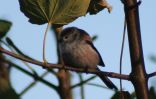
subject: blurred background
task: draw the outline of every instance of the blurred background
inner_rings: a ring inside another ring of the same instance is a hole
[[[119,73],[119,64],[120,54],[122,39],[124,23],[124,17],[123,4],[118,0],[107,0],[113,7],[113,11],[109,14],[107,10],[103,10],[96,15],[91,15],[87,14],[87,15],[79,18],[73,22],[64,26],[67,27],[74,26],[85,30],[92,36],[97,35],[98,38],[94,41],[94,44],[100,53],[107,67],[100,67],[101,70]],[[43,37],[45,29],[47,24],[43,25],[37,25],[29,23],[27,18],[20,10],[19,4],[18,0],[0,0],[0,19],[10,20],[13,24],[7,36],[11,38],[15,45],[22,51],[26,54],[38,60],[42,61],[42,51]],[[144,55],[146,69],[148,74],[149,73],[156,71],[156,39],[156,11],[155,13],[156,5],[155,7],[156,1],[154,0],[142,0],[140,7],[140,19],[142,40]],[[37,82],[37,84],[24,94],[22,95],[22,99],[32,99],[32,97],[35,99],[42,99],[46,98],[47,99],[59,99],[59,98],[56,92],[47,86],[40,82]],[[11,82],[13,87],[17,93],[21,93],[30,83],[34,82],[34,79],[12,67],[10,76]],[[85,85],[85,95],[86,99],[93,99],[98,98],[109,99],[114,93],[114,91],[107,89],[102,88],[89,85]],[[57,63],[56,44],[55,39],[53,34],[50,30],[47,36],[46,51],[46,57],[49,63]],[[127,36],[126,34],[126,38],[123,59],[123,74],[129,74],[131,70],[128,42]],[[131,92],[130,93],[134,91],[133,85],[129,82],[123,80],[123,86],[124,90]],[[44,77],[47,81],[52,82],[56,85],[58,83],[56,77],[50,74]],[[29,65],[40,75],[46,71],[42,68],[31,64]],[[27,67],[20,61],[11,57],[7,57],[13,60],[23,68],[29,71],[31,70]],[[79,88],[74,88],[73,92],[75,99],[80,99],[80,93]],[[72,84],[78,83],[78,76],[74,71],[72,74]],[[149,80],[149,86],[156,86],[156,81],[154,77]],[[102,81],[98,78],[95,79],[90,82],[97,84],[103,85]],[[111,79],[119,88],[119,79],[115,79],[111,78]],[[93,75],[87,74],[83,74],[84,78],[88,78]]]

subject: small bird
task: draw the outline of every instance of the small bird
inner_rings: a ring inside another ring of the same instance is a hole
[[[88,33],[85,31],[76,27],[69,27],[61,31],[59,38],[59,46],[60,54],[63,59],[65,65],[70,66],[77,68],[83,68],[87,70],[87,68],[99,70],[100,71],[97,66],[97,65],[101,66],[105,66],[104,62],[103,62],[101,57],[99,53],[94,46],[92,42],[92,40]],[[117,90],[117,87],[105,76],[99,73],[97,73],[97,76],[99,76],[105,84],[106,84],[108,88]]]

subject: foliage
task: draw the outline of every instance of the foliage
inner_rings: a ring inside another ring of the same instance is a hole
[[[115,92],[113,96],[110,98],[113,99],[136,99],[136,95],[135,92],[132,92],[130,95],[130,93],[126,91],[122,91],[122,93],[120,90],[119,92]],[[150,98],[151,99],[156,99],[156,92],[153,86],[151,86],[149,90]],[[122,97],[123,98],[121,98],[121,97]]]
[[[2,39],[7,33],[9,31],[12,24],[10,21],[2,20],[1,18],[0,23],[0,39]]]
[[[20,6],[21,11],[28,17],[30,22],[34,24],[42,24],[51,22],[53,24],[69,24],[67,23],[71,22],[76,19],[76,18],[86,14],[89,4],[90,0],[19,0]]]
[[[61,26],[69,23],[81,16],[85,16],[88,13],[92,15],[92,14],[96,14],[105,8],[108,8],[109,12],[112,8],[107,4],[105,0],[19,0],[20,5],[20,9],[29,19],[29,23],[41,25],[47,23],[49,23],[55,25],[61,25]],[[34,78],[34,82],[30,84],[27,88],[23,90],[22,95],[26,92],[33,86],[35,85],[37,81],[40,81],[54,90],[58,92],[61,91],[57,88],[61,88],[60,87],[43,79],[43,78],[47,73],[51,73],[58,77],[58,75],[56,71],[51,70],[51,69],[46,71],[42,76],[39,76],[31,67],[26,64],[32,72],[30,72],[15,64],[11,61],[8,61],[9,64],[29,76],[33,78]],[[33,60],[32,58],[26,55],[16,47],[16,45],[9,39],[8,38],[6,43],[1,38],[5,37],[10,28],[12,24],[11,22],[4,20],[0,20],[0,37],[1,41],[0,43],[6,44],[9,47],[7,48],[11,47],[14,49],[15,53],[17,53],[22,56]],[[125,91],[118,91],[113,95],[111,99],[135,99],[136,97],[134,92],[130,94],[129,92]],[[10,87],[5,93],[0,91],[0,98],[9,99],[19,99],[20,96],[17,94],[11,86],[8,87]],[[71,89],[75,88],[76,87],[81,87],[81,94],[83,94],[84,88],[84,84],[88,84],[86,83],[96,77],[94,76],[88,79],[83,79],[81,74],[80,76],[80,82],[74,85],[71,85]],[[156,99],[156,93],[153,87],[151,87],[150,90],[150,99]],[[93,36],[93,40],[97,39],[97,36]],[[151,59],[155,61],[155,57],[151,57]],[[99,86],[101,85],[91,84],[90,85]],[[84,95],[82,95],[82,98],[84,98]],[[4,61],[5,60],[0,60],[0,61]],[[2,74],[1,71],[0,74]]]
[[[49,22],[53,24],[62,25],[67,24],[73,21],[79,17],[82,16],[86,15],[88,11],[91,14],[97,14],[97,13],[105,8],[108,8],[109,13],[110,12],[112,8],[111,7],[105,0],[19,0],[20,6],[20,10],[29,18],[29,22],[33,23],[34,24],[38,24],[40,25],[45,23],[49,23]]]

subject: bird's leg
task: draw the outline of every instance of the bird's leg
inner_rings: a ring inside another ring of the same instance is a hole
[[[41,67],[45,69],[46,68],[48,63],[46,59],[43,59],[43,64],[45,65]]]
[[[67,70],[66,71],[66,66],[63,64],[61,68],[63,70],[66,72]]]
[[[89,67],[87,66],[85,66],[84,71],[87,75],[88,73],[88,71]]]

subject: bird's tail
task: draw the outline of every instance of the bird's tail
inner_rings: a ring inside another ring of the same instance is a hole
[[[107,85],[108,88],[118,90],[118,89],[109,78],[104,75],[99,73],[99,74],[96,75],[99,76],[103,82]]]

